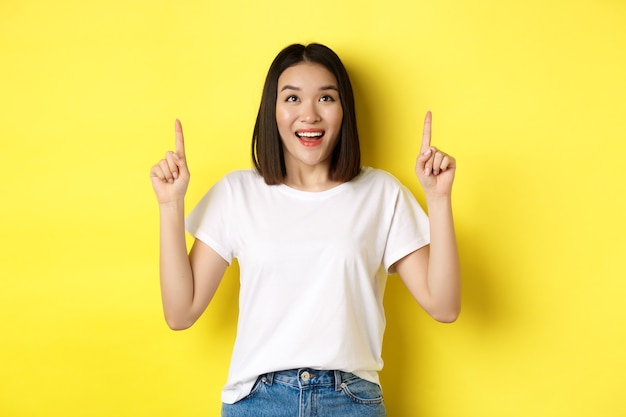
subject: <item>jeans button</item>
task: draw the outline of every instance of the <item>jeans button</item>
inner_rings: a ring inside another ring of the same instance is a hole
[[[301,379],[306,382],[307,381],[310,379],[310,373],[307,371],[303,371],[301,375]]]

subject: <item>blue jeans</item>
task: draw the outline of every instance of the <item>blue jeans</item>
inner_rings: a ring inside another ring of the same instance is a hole
[[[351,373],[340,371],[322,371],[310,369],[298,369],[269,373],[258,378],[249,395],[234,404],[222,404],[222,417],[370,417],[382,417],[387,416],[380,386],[374,383],[362,379]]]

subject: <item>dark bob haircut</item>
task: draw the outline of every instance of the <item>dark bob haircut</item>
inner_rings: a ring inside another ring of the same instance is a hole
[[[308,45],[294,44],[287,47],[278,54],[270,66],[264,85],[260,106],[255,125],[252,140],[252,157],[255,168],[269,186],[283,183],[287,173],[285,164],[283,147],[276,120],[276,108],[278,80],[283,71],[290,67],[303,62],[315,63],[324,66],[337,80],[340,99],[343,111],[343,117],[340,134],[332,154],[329,175],[331,180],[342,182],[350,181],[360,173],[360,151],[353,92],[350,80],[346,70],[337,54],[324,45],[313,43]]]

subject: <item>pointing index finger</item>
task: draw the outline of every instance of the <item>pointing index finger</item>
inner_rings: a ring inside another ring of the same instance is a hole
[[[420,152],[423,153],[427,151],[430,148],[431,138],[432,114],[430,110],[426,114],[424,122],[422,142]]]
[[[176,152],[179,157],[184,159],[185,157],[184,139],[181,121],[177,119],[175,121],[175,146]]]

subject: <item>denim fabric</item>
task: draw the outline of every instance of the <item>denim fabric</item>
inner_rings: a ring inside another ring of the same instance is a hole
[[[374,383],[362,379],[351,373],[339,371],[322,371],[310,369],[301,369],[269,373],[258,378],[249,395],[234,404],[222,404],[222,417],[363,417],[383,417],[387,415],[380,386]]]

